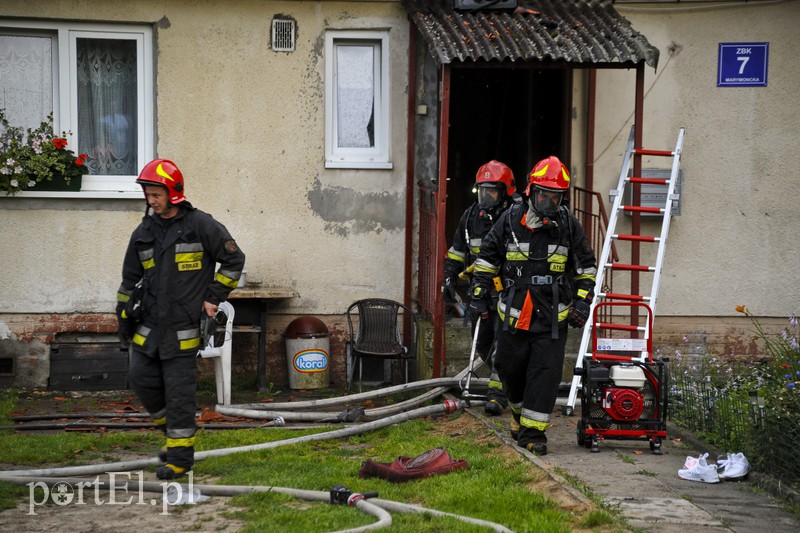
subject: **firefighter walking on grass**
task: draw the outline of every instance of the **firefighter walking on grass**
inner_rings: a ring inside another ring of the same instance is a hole
[[[475,266],[470,315],[483,316],[492,306],[493,277],[500,276],[503,288],[497,306],[499,319],[496,368],[505,386],[512,412],[511,432],[518,445],[540,455],[548,453],[546,431],[555,404],[562,375],[568,325],[582,329],[589,316],[596,276],[596,259],[579,222],[564,204],[570,181],[568,170],[557,157],[551,156],[536,164],[530,173],[526,192],[529,204],[513,206],[503,213],[484,239]]]
[[[131,346],[130,373],[131,386],[157,426],[166,434],[166,447],[159,456],[166,464],[156,470],[158,479],[172,479],[182,476],[193,467],[194,457],[197,366],[196,357],[201,347],[201,317],[215,317],[218,305],[237,286],[246,258],[225,227],[210,215],[193,207],[185,198],[183,174],[172,161],[157,159],[145,165],[137,180],[142,187],[149,209],[130,238],[122,269],[122,281],[116,297],[120,342]]]
[[[451,304],[457,303],[457,286],[459,279],[469,279],[474,263],[481,249],[482,240],[498,218],[517,197],[515,179],[510,168],[503,163],[493,160],[479,167],[476,177],[477,200],[462,215],[445,262],[445,277],[442,289],[445,302]],[[476,347],[476,353],[491,366],[488,394],[484,409],[487,414],[499,416],[508,404],[505,392],[494,366],[496,315],[495,309],[490,309],[487,319],[481,321]],[[476,316],[472,318],[473,336],[477,320]],[[492,297],[496,302],[498,291],[491,291]]]

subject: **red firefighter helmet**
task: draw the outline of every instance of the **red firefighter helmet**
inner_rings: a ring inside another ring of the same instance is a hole
[[[148,185],[154,185],[166,187],[168,192],[170,204],[178,204],[186,200],[184,193],[184,179],[181,172],[178,168],[172,161],[165,159],[156,159],[145,165],[135,183],[140,184],[143,188]]]
[[[476,184],[479,188],[480,184],[491,183],[505,185],[505,193],[510,198],[516,191],[515,179],[512,170],[505,164],[495,160],[491,160],[480,167],[476,175]]]
[[[555,156],[549,156],[536,164],[530,172],[528,184],[526,190],[526,195],[530,197],[532,187],[538,187],[547,190],[561,192],[565,192],[569,189],[570,178],[569,172],[562,162]]]

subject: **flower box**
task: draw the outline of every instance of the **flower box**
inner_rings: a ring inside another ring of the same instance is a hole
[[[5,109],[0,108],[0,192],[8,196],[21,191],[81,191],[82,176],[88,172],[86,164],[87,154],[77,155],[67,148],[67,132],[63,132],[60,137],[53,133],[52,114],[37,129],[27,129],[26,135],[21,127],[10,126],[5,114]]]
[[[23,190],[30,191],[54,191],[77,192],[81,191],[82,181],[82,176],[73,176],[68,184],[63,175],[57,174],[53,176],[52,180],[44,180],[39,182],[33,187],[29,187]]]

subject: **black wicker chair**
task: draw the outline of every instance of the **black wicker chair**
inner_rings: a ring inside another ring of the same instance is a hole
[[[366,358],[402,360],[404,362],[405,382],[408,383],[408,371],[409,361],[415,359],[417,355],[418,331],[417,318],[409,308],[398,302],[387,299],[362,299],[353,303],[346,312],[350,335],[349,340],[346,344],[348,391],[352,385],[356,359],[359,367],[358,374],[359,392],[362,388],[362,360]],[[404,321],[408,321],[408,328],[404,328]]]

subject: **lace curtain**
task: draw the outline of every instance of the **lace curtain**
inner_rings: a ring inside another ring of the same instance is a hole
[[[77,39],[78,136],[80,144],[80,152],[88,154],[87,165],[92,175],[135,175],[137,171],[137,81],[136,42],[127,40],[93,39]]]
[[[338,45],[337,50],[337,126],[338,146],[344,148],[367,148],[374,147],[374,104],[375,82],[373,74],[374,70],[374,46]]]
[[[11,124],[25,129],[38,127],[53,110],[52,47],[52,38],[43,36],[0,35],[0,107],[5,109],[7,118]]]

